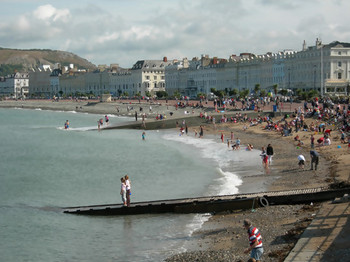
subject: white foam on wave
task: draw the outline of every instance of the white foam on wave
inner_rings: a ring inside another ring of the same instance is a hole
[[[220,187],[217,193],[219,195],[226,195],[237,194],[238,192],[238,187],[243,184],[242,183],[243,181],[236,174],[226,171],[225,173],[221,168],[217,168],[217,171],[220,177],[216,179],[218,185],[220,183]]]
[[[217,167],[217,178],[214,179],[214,183],[210,186],[208,194],[213,195],[221,195],[234,194],[238,193],[238,188],[242,183],[242,179],[238,175],[234,173],[234,170],[230,170],[234,164],[240,162],[241,157],[240,156],[242,150],[238,151],[234,151],[230,150],[225,143],[219,143],[213,139],[201,139],[189,136],[183,135],[182,136],[174,134],[166,134],[163,139],[184,143],[196,147],[199,151],[202,157],[204,158],[213,160]],[[243,158],[250,157],[248,156],[243,156]]]
[[[95,126],[91,126],[89,127],[79,127],[73,128],[75,127],[70,127],[67,129],[66,129],[63,127],[57,127],[56,129],[60,130],[69,131],[85,131],[94,130],[98,128]]]
[[[189,224],[186,225],[187,233],[188,231],[188,236],[192,236],[193,233],[201,228],[204,223],[208,221],[211,216],[208,212],[207,214],[198,214],[194,215],[193,219],[192,220]]]

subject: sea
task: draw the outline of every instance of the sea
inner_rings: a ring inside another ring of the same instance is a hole
[[[252,190],[250,186],[244,185],[244,176],[251,174],[251,170],[259,170],[261,163],[258,151],[249,152],[245,150],[233,151],[217,137],[204,135],[204,139],[196,138],[193,133],[181,136],[178,130],[160,130],[146,131],[146,140],[141,140],[142,130],[97,130],[97,122],[103,115],[72,112],[51,111],[16,108],[10,109],[0,108],[0,226],[1,230],[0,245],[1,261],[161,261],[174,254],[186,251],[194,231],[200,229],[205,221],[210,218],[210,214],[162,214],[100,217],[68,214],[62,212],[63,207],[121,203],[120,190],[120,178],[128,173],[131,183],[131,202],[231,194]],[[134,121],[133,118],[109,115],[110,124]],[[68,119],[71,127],[65,131],[64,124]]]

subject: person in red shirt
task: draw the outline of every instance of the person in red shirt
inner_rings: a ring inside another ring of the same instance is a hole
[[[326,129],[324,132],[326,135],[330,137],[331,135],[331,131],[333,130],[329,129]]]
[[[256,227],[253,227],[251,222],[249,219],[245,219],[244,222],[243,226],[247,231],[249,239],[250,247],[246,249],[245,249],[244,253],[248,253],[251,252],[250,257],[254,259],[258,262],[260,261],[264,251],[263,248],[262,239],[261,235],[259,231]]]

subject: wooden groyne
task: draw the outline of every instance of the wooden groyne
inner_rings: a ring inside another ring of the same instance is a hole
[[[257,193],[204,197],[164,200],[132,203],[129,207],[125,207],[121,204],[115,204],[69,207],[63,208],[63,212],[68,214],[91,215],[105,216],[116,215],[156,214],[165,213],[213,213],[234,210],[253,209],[259,206],[289,204],[298,204],[316,202],[320,202],[333,199],[350,193],[350,187],[334,189],[327,187],[320,187],[322,188],[300,189],[296,190],[263,192]]]

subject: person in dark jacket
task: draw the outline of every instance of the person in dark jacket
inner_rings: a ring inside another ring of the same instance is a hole
[[[270,143],[269,145],[268,143],[268,145],[266,149],[266,153],[268,157],[268,161],[269,165],[270,165],[272,161],[272,157],[274,154],[273,148]]]

